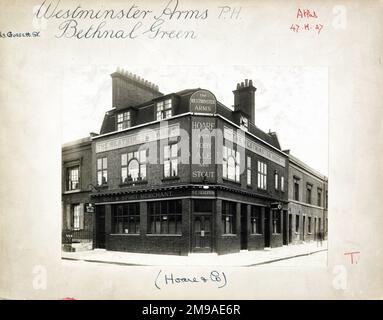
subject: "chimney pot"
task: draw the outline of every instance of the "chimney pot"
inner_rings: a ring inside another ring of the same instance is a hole
[[[245,79],[245,85],[247,88],[248,84],[248,79]]]
[[[249,86],[253,86],[253,82],[251,78],[249,81]]]
[[[245,87],[244,86],[244,82],[241,82],[241,88]]]

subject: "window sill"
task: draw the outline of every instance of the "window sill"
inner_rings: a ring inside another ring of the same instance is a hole
[[[142,184],[146,184],[149,182],[146,180],[135,180],[137,181],[132,181],[120,183],[119,185],[120,187],[133,186],[137,184],[139,185]]]
[[[74,190],[70,190],[64,191],[64,194],[70,194],[82,192],[81,191],[80,189],[76,189]]]
[[[122,234],[118,233],[112,233],[114,234],[110,234],[110,236],[138,236],[141,234],[137,233],[120,233]]]
[[[272,235],[281,235],[281,233],[272,233]]]
[[[236,234],[222,234],[223,237],[235,237],[238,235]]]
[[[237,181],[222,177],[224,178],[221,179],[225,182],[233,183],[239,185],[241,185],[241,182],[239,181]]]
[[[155,237],[155,236],[166,237],[166,236],[173,237],[180,237],[183,235],[181,234],[153,234],[151,233],[149,234],[150,233],[146,234],[146,236]]]
[[[106,184],[102,184],[104,185],[98,185],[97,184],[96,189],[107,189],[108,187],[108,185]]]
[[[250,236],[263,236],[263,234],[259,233],[255,233],[257,234],[250,234]]]
[[[170,181],[179,180],[180,178],[179,176],[175,176],[173,177],[164,177],[161,181],[165,182],[166,181]]]

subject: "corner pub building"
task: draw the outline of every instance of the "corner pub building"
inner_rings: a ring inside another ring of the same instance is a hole
[[[234,110],[220,103],[210,91],[199,88],[166,94],[160,93],[157,86],[126,71],[118,69],[112,75],[112,109],[106,112],[99,134],[91,133],[89,137],[64,145],[62,153],[63,187],[63,249],[72,251],[99,248],[108,250],[147,253],[184,255],[213,252],[220,254],[276,247],[314,239],[311,235],[324,230],[327,213],[324,207],[324,197],[316,201],[315,205],[293,197],[290,186],[298,175],[302,184],[308,182],[312,191],[319,189],[324,194],[327,189],[327,178],[315,173],[288,153],[282,151],[276,134],[272,132],[266,133],[255,126],[255,88],[251,80],[239,83],[234,91]],[[289,168],[293,161],[295,170],[292,176]],[[315,227],[306,227],[315,220]]]

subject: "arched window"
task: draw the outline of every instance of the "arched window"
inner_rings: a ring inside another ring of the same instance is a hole
[[[238,182],[240,181],[240,153],[237,151],[228,146],[223,146],[223,151],[222,170],[223,178],[224,178]]]
[[[146,150],[139,150],[141,151],[136,151],[125,154],[121,154],[121,179],[122,183],[128,183],[133,181],[137,181],[146,180],[146,165],[147,161]]]
[[[139,164],[138,160],[134,158],[135,159],[130,160],[130,161],[128,165],[128,176],[131,177],[132,180],[135,181],[138,179],[139,175]]]

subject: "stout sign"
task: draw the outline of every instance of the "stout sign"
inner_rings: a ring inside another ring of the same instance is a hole
[[[216,99],[214,95],[210,92],[206,90],[199,90],[197,91],[191,95],[190,100],[190,110],[191,112],[200,113],[216,113]]]

